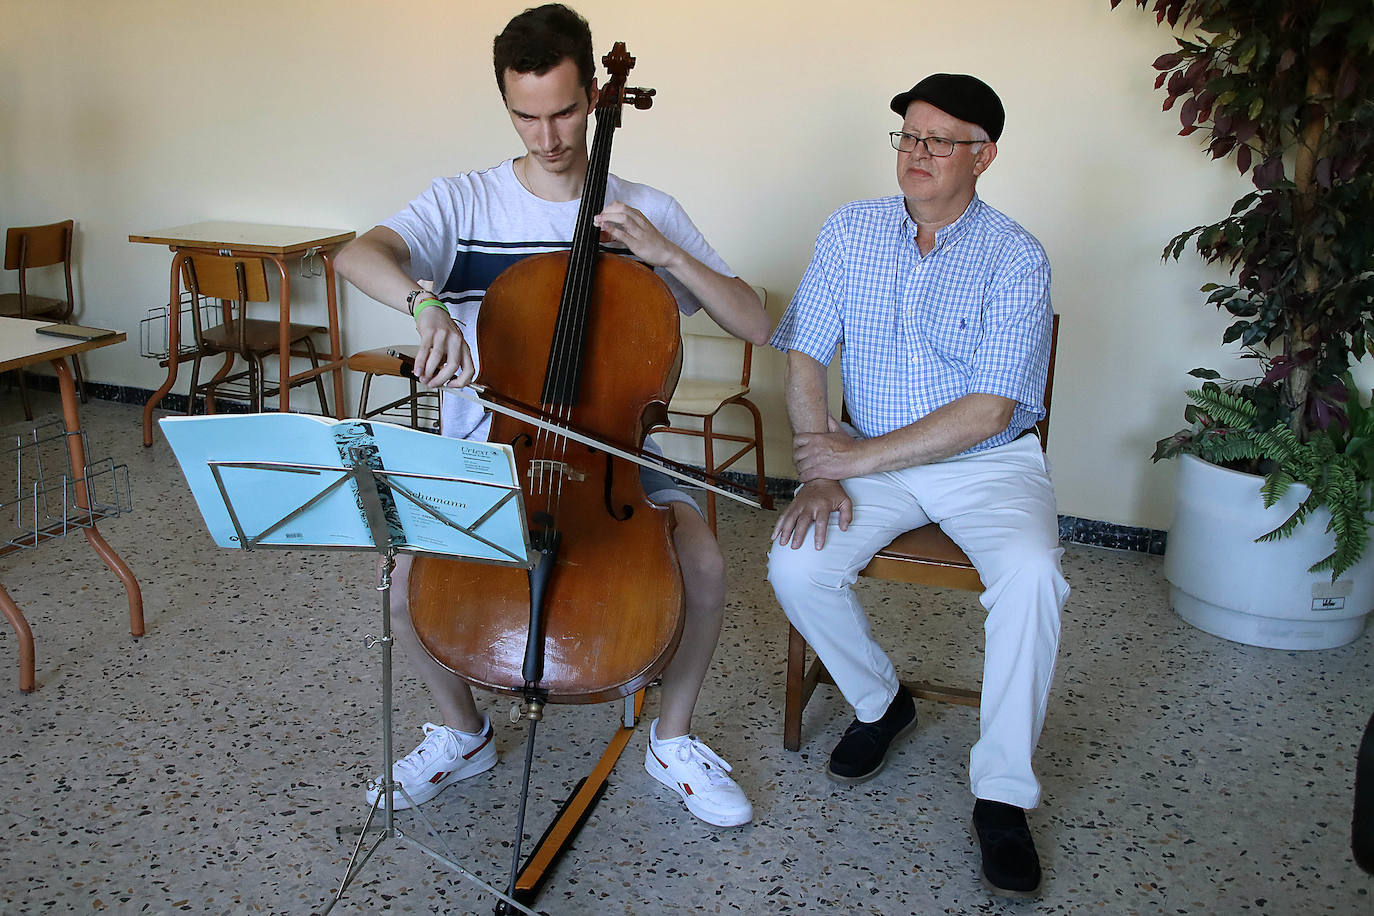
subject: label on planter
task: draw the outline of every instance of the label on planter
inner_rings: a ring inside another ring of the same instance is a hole
[[[1324,611],[1331,612],[1344,610],[1346,600],[1353,592],[1353,579],[1339,581],[1335,583],[1325,582],[1314,583],[1311,588],[1312,600],[1311,606],[1313,611]]]

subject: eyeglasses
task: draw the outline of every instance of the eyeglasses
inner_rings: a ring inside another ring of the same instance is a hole
[[[932,157],[943,158],[951,156],[954,152],[957,145],[979,144],[987,141],[977,140],[953,140],[946,138],[934,136],[924,138],[898,131],[894,131],[889,134],[892,147],[896,150],[904,152],[914,152],[918,144],[924,144],[927,152]]]

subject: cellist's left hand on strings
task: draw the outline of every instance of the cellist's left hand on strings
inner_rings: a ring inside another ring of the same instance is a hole
[[[607,205],[603,211],[593,218],[593,223],[601,229],[603,240],[612,240],[622,243],[635,255],[651,266],[658,267],[671,267],[672,263],[681,253],[681,249],[666,238],[642,212],[619,201],[615,201]]]

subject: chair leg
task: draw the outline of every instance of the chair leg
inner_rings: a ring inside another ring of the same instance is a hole
[[[223,351],[224,362],[214,375],[204,386],[206,402],[206,414],[211,415],[217,413],[217,387],[231,372],[235,362],[235,355],[233,351]]]
[[[790,751],[798,751],[800,747],[801,719],[803,710],[808,698],[803,695],[804,689],[806,643],[800,633],[789,623],[784,714],[784,748]]]
[[[359,404],[358,415],[359,419],[368,419],[367,406],[373,374],[369,372],[364,374]]]
[[[705,466],[705,470],[708,475],[714,475],[715,471],[712,434],[712,416],[703,417],[703,451]],[[717,535],[717,522],[715,494],[707,490],[706,495],[708,523],[713,535]]]
[[[84,378],[78,353],[71,356],[74,381],[78,392],[80,403],[84,404],[88,403],[88,396],[84,384]]]
[[[757,406],[747,399],[742,399],[738,402],[746,407],[752,414],[754,426],[754,448],[756,460],[756,489],[761,501],[767,497],[767,490],[763,445],[763,432],[761,414]]]
[[[21,368],[12,370],[15,382],[19,391],[26,421],[33,421],[33,413],[31,403],[28,395],[26,383],[24,377],[24,370]]]
[[[329,417],[330,415],[322,374],[316,374],[314,377],[321,410],[321,416]],[[318,356],[312,339],[307,336],[304,340],[312,368],[319,369]]]
[[[265,372],[263,360],[256,354],[252,354],[248,357],[249,367],[249,375],[250,397],[256,413],[265,413]]]
[[[188,391],[188,404],[186,413],[189,417],[194,414],[195,401],[199,384],[199,375],[201,367],[201,356],[198,351],[193,360]],[[209,392],[213,390],[213,379],[209,384],[207,391],[206,414],[213,414]]]

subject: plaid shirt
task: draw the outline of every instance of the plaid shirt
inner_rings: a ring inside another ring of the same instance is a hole
[[[770,344],[779,350],[797,350],[828,366],[840,344],[844,400],[856,429],[870,439],[906,426],[945,404],[971,393],[989,393],[1017,401],[1009,427],[969,449],[967,454],[1010,442],[1044,416],[1043,398],[1051,344],[1050,266],[1040,243],[1020,226],[976,197],[958,220],[937,231],[934,248],[923,258],[916,244],[917,226],[907,213],[902,196],[851,202],[830,216],[818,235],[814,256]]]

